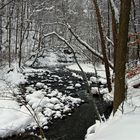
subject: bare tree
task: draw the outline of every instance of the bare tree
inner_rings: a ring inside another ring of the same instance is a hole
[[[133,10],[132,17],[132,26],[135,34],[137,34],[137,29],[138,31],[136,24],[136,2],[133,0],[132,1]],[[137,45],[137,51],[136,56],[137,54],[136,59],[140,60],[140,45],[138,42]],[[136,35],[135,38],[137,41],[139,39],[138,35]]]
[[[126,64],[127,48],[128,34],[129,18],[131,6],[131,0],[121,0],[120,18],[119,25],[119,30],[118,43],[116,53],[115,70],[115,79],[114,96],[114,102],[113,113],[115,114],[119,106],[125,99],[125,94],[126,90],[125,85],[125,66]]]
[[[105,36],[104,35],[103,28],[102,23],[103,25],[102,20],[100,10],[96,0],[93,0],[93,3],[95,7],[96,14],[98,26],[99,31],[100,35],[101,42],[102,52],[104,60],[105,66],[106,75],[108,87],[109,92],[111,92],[112,88],[111,83],[110,73],[108,60],[107,56],[106,47]]]
[[[118,40],[117,42],[118,34],[118,22],[115,16],[116,12],[115,14],[115,8],[114,10],[113,3],[112,4],[111,0],[109,0],[110,7],[111,11],[112,19],[112,31],[113,39],[113,43],[114,53],[113,51],[114,57],[114,69],[115,71],[115,66],[116,62],[115,64],[116,58],[116,54],[117,44]]]
[[[0,9],[0,52],[2,48],[2,21],[3,9]],[[1,0],[0,5],[0,7],[2,7],[4,2],[4,0]]]

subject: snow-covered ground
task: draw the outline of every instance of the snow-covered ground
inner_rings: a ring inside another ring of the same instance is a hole
[[[23,106],[19,106],[21,105],[17,102],[17,98],[14,96],[18,96],[18,92],[19,92],[16,87],[20,82],[24,82],[27,80],[25,80],[23,75],[17,72],[16,66],[15,66],[13,71],[8,73],[5,73],[9,70],[6,68],[0,71],[1,78],[0,81],[0,115],[0,137],[10,136],[11,135],[15,133],[24,132],[25,128],[27,128],[28,124],[30,124],[33,120],[33,119],[28,110]]]
[[[67,115],[71,115],[71,109],[79,105],[82,101],[82,100],[78,98],[74,98],[66,95],[64,95],[56,90],[52,90],[44,84],[38,82],[34,87],[33,85],[26,87],[26,91],[22,97],[21,93],[17,87],[19,83],[23,83],[26,82],[26,76],[35,72],[38,73],[44,71],[41,69],[36,69],[38,70],[28,68],[28,69],[23,70],[24,75],[20,73],[20,71],[16,65],[14,65],[13,69],[8,70],[8,68],[4,68],[4,69],[0,71],[0,75],[2,76],[0,80],[0,115],[0,137],[4,137],[19,133],[31,128],[34,129],[38,127],[38,125],[46,129],[48,129],[48,128],[47,124],[53,119],[60,118],[60,119],[66,116],[67,113]]]
[[[124,102],[123,111],[123,115],[121,106],[113,118],[113,115],[111,115],[109,119],[105,122],[101,123],[97,121],[95,125],[92,126],[88,129],[87,134],[85,140],[140,140],[140,132],[139,134],[140,126],[140,87],[138,88],[133,88],[133,85],[140,83],[140,73],[132,78],[127,80],[128,84],[127,100]]]
[[[98,77],[99,76],[105,78],[106,77],[105,74],[105,70],[104,65],[99,64],[101,65],[96,65],[96,67],[93,66],[94,65],[90,63],[88,64],[81,63],[80,65],[82,68],[84,72],[89,73],[95,73],[95,67],[96,69]],[[80,71],[80,70],[77,64],[72,64],[74,65],[67,66],[67,68],[73,70]],[[112,72],[110,69],[111,73],[112,73]]]
[[[13,64],[13,68],[9,69],[6,66],[5,68],[0,70],[1,79],[0,80],[0,114],[1,112],[0,119],[0,137],[4,137],[23,132],[28,128],[32,128],[35,129],[39,125],[35,122],[38,121],[40,126],[44,128],[48,129],[47,123],[53,118],[61,118],[75,106],[79,106],[79,105],[82,101],[81,99],[68,96],[64,95],[56,90],[55,91],[51,91],[47,86],[42,83],[36,83],[35,88],[33,85],[26,87],[26,92],[24,96],[22,98],[21,93],[17,87],[19,83],[23,83],[27,81],[25,77],[29,75],[27,74],[44,72],[44,70],[43,69],[39,69],[35,70],[36,69],[26,68],[21,71],[26,74],[25,75],[21,74],[20,70],[16,64]],[[85,65],[82,64],[82,66],[86,72],[94,72],[94,68],[93,66],[89,64]],[[103,77],[105,77],[104,69],[102,65],[96,69],[100,72],[98,74]],[[75,70],[80,70],[75,66],[77,65],[72,65],[67,68]],[[91,82],[96,82],[96,78],[92,77],[90,79]],[[107,81],[103,78],[100,79],[103,83]],[[78,87],[82,85],[76,84],[75,87]],[[54,63],[54,59],[50,62]],[[47,97],[46,95],[46,90],[48,93]],[[37,87],[40,90],[36,90]],[[25,101],[28,104],[24,104]],[[79,75],[75,75],[76,77]],[[67,114],[70,115],[70,113]]]
[[[47,123],[52,119],[52,115],[55,118],[59,118],[63,117],[62,112],[66,112],[70,110],[70,106],[78,105],[82,101],[79,99],[73,98],[69,96],[63,95],[59,92],[57,90],[49,92],[48,96],[45,96],[45,91],[50,89],[42,83],[37,83],[36,86],[41,89],[36,91],[33,85],[26,88],[25,99],[28,104],[23,106],[22,102],[22,98],[20,98],[20,93],[17,87],[18,84],[26,82],[26,75],[22,75],[18,70],[15,64],[13,71],[6,73],[9,70],[6,68],[0,71],[0,75],[2,76],[0,80],[0,114],[1,112],[0,119],[0,137],[4,137],[12,135],[20,132],[24,132],[28,128],[36,128],[37,126],[36,120],[38,121],[40,126],[44,126],[44,128],[48,129]],[[140,124],[139,126],[140,120],[140,88],[133,88],[134,84],[140,83],[140,74],[138,74],[132,78],[127,80],[128,86],[127,99],[125,102],[123,108],[124,112],[122,115],[122,107],[118,110],[114,117],[111,115],[109,119],[105,122],[99,123],[101,122],[96,121],[96,124],[92,126],[88,129],[87,134],[85,138],[87,140],[119,140],[117,139],[124,140],[139,140],[140,138],[139,129],[140,131]],[[90,64],[81,64],[85,72],[94,72],[94,67]],[[98,75],[102,77],[102,81],[105,82],[104,78],[105,76],[104,70],[103,66],[98,66],[97,71]],[[28,68],[30,69],[25,69],[25,73],[44,71],[41,69],[37,70]],[[69,69],[78,70],[80,69],[76,65],[68,66]],[[89,81],[96,81],[92,76]],[[18,100],[19,98],[21,101],[20,103]],[[81,86],[78,83],[77,86]],[[113,95],[108,95],[111,96]]]

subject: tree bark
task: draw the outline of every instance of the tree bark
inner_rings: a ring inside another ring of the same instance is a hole
[[[135,23],[136,21],[136,7],[135,2],[136,1],[132,0],[133,8],[133,19],[132,26],[133,24],[134,33],[137,33],[137,27]],[[137,44],[137,58],[136,59],[140,60],[140,46],[138,42]],[[138,37],[140,36],[136,35],[136,40],[140,38]]]
[[[2,19],[3,9],[0,9],[0,52],[2,48]],[[4,0],[2,0],[0,4],[0,6],[4,6],[3,5]]]
[[[97,3],[97,0],[93,0],[93,3],[95,7],[97,20],[98,25],[99,29],[100,36],[101,42],[102,52],[104,60],[106,75],[108,87],[108,91],[111,92],[112,89],[110,75],[109,64],[106,52],[105,37],[104,36],[102,24],[101,15],[99,7]]]
[[[110,37],[110,7],[109,0],[107,4],[108,13],[107,18],[108,16],[107,20],[108,24],[107,22],[107,29],[108,27],[107,31],[107,35],[109,39]],[[111,48],[110,47],[111,43],[109,41],[107,44],[108,54],[108,58],[110,62],[111,59]]]
[[[112,18],[112,33],[113,37],[114,49],[114,73],[115,71],[116,57],[117,41],[118,43],[117,37],[118,39],[118,24],[115,17],[115,13],[114,9],[110,0],[109,0],[110,8],[111,8]]]
[[[119,106],[125,99],[125,94],[126,90],[125,85],[125,68],[127,53],[127,48],[128,34],[129,18],[131,6],[131,0],[121,0],[121,5],[120,18],[119,29],[118,44],[116,52],[115,72],[115,81],[114,94],[113,113],[114,115]]]

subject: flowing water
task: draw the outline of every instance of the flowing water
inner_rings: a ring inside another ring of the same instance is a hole
[[[62,119],[60,119],[54,120],[52,124],[49,124],[49,129],[44,131],[46,132],[45,133],[47,140],[84,140],[85,135],[88,128],[95,123],[95,120],[97,120],[97,116],[93,107],[93,105],[92,101],[88,100],[86,95],[86,91],[85,89],[86,87],[83,80],[78,76],[73,76],[72,72],[71,71],[61,67],[61,68],[54,69],[51,73],[47,71],[45,73],[39,74],[36,73],[34,76],[29,76],[28,79],[28,85],[33,84],[37,82],[43,82],[49,86],[53,89],[57,89],[64,94],[69,94],[74,97],[78,97],[84,100],[85,102],[78,107],[73,110],[72,115],[69,115]],[[107,102],[103,101],[103,99],[98,97],[94,97],[94,99],[101,115],[105,114],[104,115],[107,119],[112,110],[112,106],[111,102]],[[66,87],[73,86],[77,83],[78,83],[82,86],[79,87],[73,88],[68,88]],[[27,136],[25,140],[28,140]],[[90,75],[87,76],[91,76],[91,73]],[[18,139],[20,139],[19,136]],[[27,85],[22,85],[25,86]]]

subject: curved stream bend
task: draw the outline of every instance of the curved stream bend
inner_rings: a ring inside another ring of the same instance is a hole
[[[40,74],[37,73],[33,76],[28,75],[28,85],[33,84],[38,82],[42,82],[48,85],[52,90],[56,89],[64,94],[72,95],[74,97],[78,97],[86,101],[84,102],[86,103],[81,104],[81,106],[77,108],[75,108],[71,116],[66,117],[61,119],[54,120],[52,125],[51,123],[49,126],[49,130],[45,130],[45,133],[47,140],[84,140],[85,135],[87,130],[90,126],[94,124],[97,117],[93,108],[93,106],[92,102],[87,99],[85,92],[85,85],[82,79],[78,76],[74,76],[72,72],[64,68],[58,68],[54,70],[50,73],[46,71],[47,72]],[[102,101],[104,100],[96,96],[95,101],[100,113],[104,115],[107,119],[110,114],[112,110],[112,104],[108,102]],[[68,87],[76,85],[78,82],[81,86],[73,88],[68,88]],[[59,78],[57,77],[61,77],[61,81]],[[26,140],[28,139],[26,136]]]

